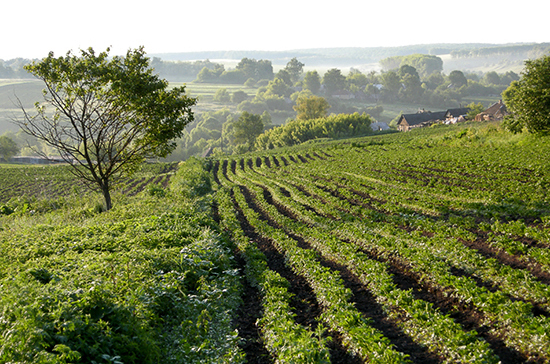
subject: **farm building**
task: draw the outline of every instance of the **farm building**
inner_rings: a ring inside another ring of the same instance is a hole
[[[487,109],[481,113],[476,115],[475,120],[476,121],[502,120],[505,116],[509,114],[506,107],[502,101],[503,100],[499,100],[498,102],[492,105]]]
[[[505,116],[509,114],[508,110],[502,101],[500,100],[492,105],[486,110],[476,115],[476,121],[500,120],[502,120]]]
[[[46,158],[38,156],[15,156],[17,157],[12,157],[10,160],[11,163],[24,164],[42,164],[46,165],[49,164],[55,164],[66,163],[66,161],[61,158],[55,157]]]
[[[374,131],[379,131],[390,130],[390,128],[387,123],[383,122],[375,122],[370,124],[371,128]]]
[[[465,121],[467,113],[470,111],[470,108],[457,108],[453,109],[449,109],[446,111],[445,118],[445,123],[448,124],[456,124],[454,123]]]
[[[447,124],[452,124],[466,120],[466,114],[471,110],[468,108],[456,108],[445,111],[434,112],[422,110],[413,114],[402,114],[397,123],[399,131],[408,131],[414,128],[428,126],[438,122],[443,122]]]
[[[397,123],[399,131],[408,131],[414,128],[428,126],[436,122],[443,121],[446,119],[446,111],[436,112],[432,112],[423,110],[413,114],[402,114],[399,119]]]

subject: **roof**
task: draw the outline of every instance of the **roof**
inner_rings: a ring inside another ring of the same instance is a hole
[[[470,110],[470,108],[455,108],[453,109],[448,109],[446,112],[446,117],[458,117],[462,115],[466,115]]]
[[[402,114],[398,121],[398,125],[402,125],[404,119],[409,126],[418,125],[439,120],[445,120],[446,111],[441,111],[439,112],[423,112],[411,114]]]
[[[499,101],[490,106],[490,107],[483,112],[483,114],[495,115],[496,114],[500,112],[502,114],[508,113],[506,107],[502,101],[503,100],[499,100]]]
[[[499,101],[490,106],[490,107],[481,113],[475,116],[477,121],[496,119],[494,120],[498,120],[502,118],[509,113],[505,105],[502,101],[503,100],[499,100]]]

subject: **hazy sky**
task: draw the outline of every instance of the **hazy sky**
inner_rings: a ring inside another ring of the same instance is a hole
[[[17,57],[43,58],[51,51],[63,56],[67,51],[92,47],[98,51],[112,45],[112,54],[123,54],[129,49],[143,45],[147,53],[223,50],[287,50],[309,48],[396,46],[415,44],[448,43],[477,43],[550,42],[550,31],[548,27],[548,10],[543,0],[530,0],[514,1],[514,6],[507,6],[507,2],[492,0],[464,0],[452,2],[417,0],[380,0],[376,2],[360,0],[318,1],[287,0],[273,1],[243,0],[157,0],[153,1],[101,0],[90,1],[74,0],[15,0],[2,4],[0,22],[0,58],[5,60]]]

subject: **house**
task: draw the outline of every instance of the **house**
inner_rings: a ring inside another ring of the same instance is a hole
[[[397,123],[398,129],[400,131],[408,131],[414,128],[428,126],[436,122],[443,121],[446,119],[446,111],[436,112],[432,112],[422,110],[418,112],[413,114],[402,114],[399,119]]]
[[[44,164],[42,165],[57,164],[65,163],[67,162],[63,159],[58,157],[52,157],[46,158],[39,156],[15,156],[17,157],[12,157],[10,160],[11,163],[24,164]]]
[[[446,111],[445,118],[445,124],[456,124],[454,123],[465,121],[467,113],[470,111],[470,108],[456,108],[454,109],[449,109]]]
[[[379,131],[390,130],[390,128],[387,123],[383,122],[375,122],[370,124],[370,126],[373,131]]]
[[[499,100],[498,102],[492,105],[487,109],[481,113],[476,115],[475,120],[476,121],[502,120],[505,116],[509,114],[506,107],[502,101],[503,100]]]
[[[332,97],[337,99],[346,100],[355,99],[356,97],[357,96],[353,93],[349,91],[345,90],[340,90],[331,95]]]

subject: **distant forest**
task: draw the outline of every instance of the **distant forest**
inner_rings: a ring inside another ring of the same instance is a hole
[[[220,51],[149,54],[152,60],[152,65],[160,76],[171,81],[193,81],[204,67],[213,70],[221,68],[221,60],[232,60],[237,61],[244,58],[269,60],[274,66],[284,66],[291,58],[297,58],[309,67],[358,67],[365,64],[377,63],[387,58],[419,54],[439,56],[447,55],[451,57],[445,61],[450,70],[458,69],[470,72],[474,72],[483,68],[483,71],[498,71],[518,70],[523,66],[523,60],[537,58],[550,52],[550,43],[512,44],[499,45],[491,44],[473,43],[475,44],[432,44],[395,47],[346,48],[306,49],[273,52],[265,51]],[[32,61],[29,59],[17,58],[9,60],[0,60],[0,78],[30,78],[29,74],[22,67]]]

